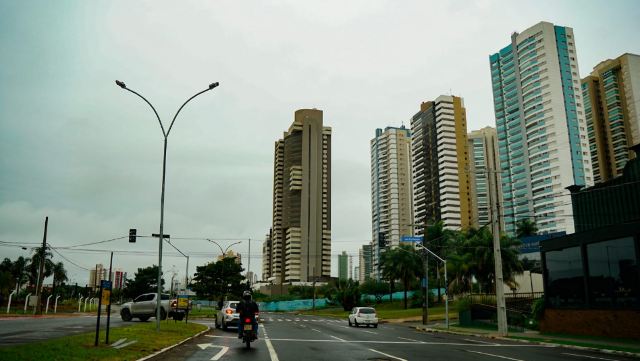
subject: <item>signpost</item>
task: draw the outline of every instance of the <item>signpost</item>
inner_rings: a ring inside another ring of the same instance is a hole
[[[178,295],[178,300],[177,305],[178,309],[184,307],[185,311],[186,317],[185,323],[188,323],[189,302],[189,300],[188,295],[184,294],[186,295]]]

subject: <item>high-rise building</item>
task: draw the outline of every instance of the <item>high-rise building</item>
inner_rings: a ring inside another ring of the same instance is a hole
[[[311,282],[315,277],[330,278],[331,271],[331,128],[323,126],[323,114],[321,110],[313,109],[303,109],[295,112],[295,120],[281,139],[275,142],[274,163],[273,213],[271,232],[263,244],[263,258],[268,254],[270,258],[269,262],[263,262],[263,275],[274,284],[289,284],[295,282]]]
[[[474,228],[479,228],[489,224],[492,221],[491,208],[495,202],[498,213],[499,230],[503,232],[504,226],[502,208],[502,197],[500,183],[500,175],[499,170],[497,133],[495,128],[489,127],[482,128],[484,129],[473,131],[468,134],[468,145],[469,163],[474,171],[470,172],[470,186],[472,205],[472,212],[475,216],[472,224]],[[495,199],[491,198],[490,184],[494,185]]]
[[[409,225],[413,220],[413,211],[411,177],[411,132],[403,126],[399,128],[388,127],[383,131],[376,128],[376,137],[370,141],[371,159],[371,193],[372,215],[372,239],[377,247],[378,239],[382,233],[391,246],[397,246],[404,236],[413,236],[413,228]],[[380,249],[376,247],[373,257],[374,269],[378,270],[378,262]]]
[[[571,201],[565,188],[574,185],[593,185],[593,181],[582,96],[575,39],[572,29],[545,22],[541,22],[520,33],[513,33],[509,45],[489,57],[493,91],[494,107],[498,137],[500,167],[503,171],[501,177],[505,230],[511,235],[515,234],[516,221],[526,217],[535,220],[541,234],[564,231],[570,234],[574,232]]]
[[[349,257],[345,251],[343,251],[342,254],[338,255],[338,274],[339,274],[338,278],[342,280],[347,280],[348,278],[348,264],[349,262],[348,257]]]
[[[96,264],[95,268],[90,270],[89,285],[93,290],[98,289],[102,280],[109,280],[109,269],[104,268],[103,264]]]
[[[242,263],[241,258],[241,254],[239,253],[235,253],[231,250],[230,250],[224,254],[217,257],[217,261],[221,261],[224,258],[235,258],[235,263],[240,264]]]
[[[467,143],[467,120],[463,97],[443,95],[434,100],[422,103],[420,111],[411,119],[412,143],[412,172],[414,217],[415,223],[423,224],[428,222],[443,221],[446,229],[458,230],[466,228],[473,224],[474,215],[472,211],[470,188],[470,174],[464,170],[469,168],[469,159]],[[424,235],[424,227],[415,227],[415,233],[420,236]]]
[[[373,246],[370,244],[365,244],[359,251],[359,270],[360,274],[359,277],[363,282],[369,280],[373,275]]]
[[[353,279],[353,258],[350,254],[349,256],[348,273],[348,279]]]
[[[637,156],[634,152],[628,149],[632,146],[640,143],[640,120],[636,111],[640,105],[640,56],[627,53],[615,59],[609,59],[598,64],[590,75],[581,80],[586,124],[590,148],[594,183],[605,182],[622,175],[622,171],[626,163]],[[579,126],[584,131],[585,124]]]
[[[358,266],[357,265],[354,269],[355,280],[359,281],[360,282],[364,282],[363,276],[362,278],[360,272],[360,267]]]

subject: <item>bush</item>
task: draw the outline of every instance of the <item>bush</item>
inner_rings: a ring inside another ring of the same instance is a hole
[[[544,312],[545,306],[545,298],[539,298],[532,306],[532,315],[534,320],[539,321],[542,317]]]
[[[460,313],[466,311],[471,310],[471,298],[469,297],[460,297],[457,302],[456,306],[458,313]]]
[[[422,308],[423,302],[423,294],[422,290],[418,290],[420,291],[415,291],[411,297],[409,298],[410,302],[410,304],[409,308]],[[429,295],[428,300],[428,308],[432,307],[435,303],[435,297],[437,297],[430,292],[427,294]]]

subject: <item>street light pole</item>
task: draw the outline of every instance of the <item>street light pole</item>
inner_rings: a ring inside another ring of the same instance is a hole
[[[230,245],[224,250],[222,248],[218,243],[209,239],[206,240],[217,245],[220,249],[222,253],[222,263],[221,282],[221,293],[223,292],[224,278],[224,263],[225,255],[228,249],[232,246],[236,244],[240,244],[242,241],[237,242]],[[220,308],[221,309],[222,308],[222,304],[221,303]]]
[[[423,294],[423,325],[428,325],[428,296],[429,292],[428,281],[428,252],[424,251],[424,259],[425,281],[425,290]],[[427,229],[429,226],[428,222],[424,224],[408,224],[408,226],[415,227],[424,227],[424,233],[423,244],[427,244]]]
[[[126,87],[125,83],[118,80],[116,80],[116,84],[123,89],[127,90],[143,99],[153,110],[159,122],[164,138],[163,165],[161,199],[161,205],[159,233],[159,249],[158,272],[157,304],[156,307],[156,331],[160,331],[161,302],[162,282],[162,243],[164,239],[163,229],[164,211],[165,184],[167,143],[168,137],[171,129],[179,113],[187,103],[199,95],[213,89],[220,84],[217,82],[213,83],[208,86],[208,88],[194,95],[182,104],[176,113],[166,133],[161,120],[157,112],[153,106],[148,100],[138,93]]]

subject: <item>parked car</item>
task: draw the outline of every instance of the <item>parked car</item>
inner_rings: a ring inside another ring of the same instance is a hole
[[[124,303],[121,307],[120,314],[123,321],[130,321],[134,318],[137,318],[141,321],[146,321],[152,317],[156,317],[157,303],[157,293],[149,293],[138,296],[134,301]],[[185,309],[176,309],[171,307],[172,303],[177,301],[170,301],[170,294],[161,294],[161,319],[164,320],[167,316],[176,318],[181,320],[184,316]]]
[[[239,319],[239,315],[236,311],[236,307],[240,301],[227,301],[223,306],[221,310],[216,314],[215,325],[216,328],[222,328],[226,330],[228,326],[237,327],[237,323]]]
[[[355,325],[357,327],[361,325],[365,325],[368,327],[372,324],[374,328],[378,328],[378,322],[377,313],[374,308],[368,307],[354,307],[348,317],[349,326]]]

